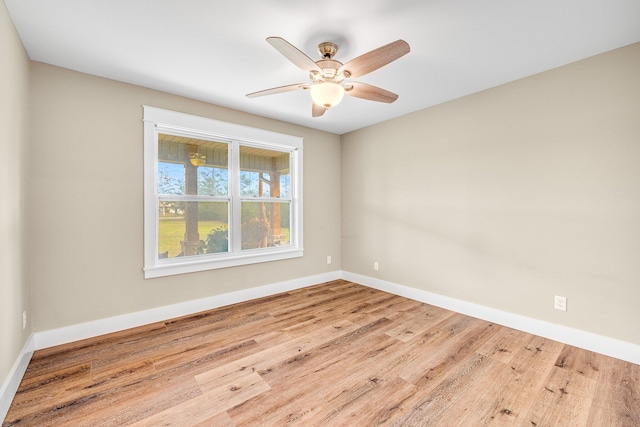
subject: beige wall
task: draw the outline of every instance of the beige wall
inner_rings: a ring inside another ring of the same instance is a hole
[[[0,385],[4,382],[27,340],[31,329],[30,322],[24,331],[22,327],[22,314],[25,310],[30,312],[26,258],[27,250],[27,204],[25,160],[28,152],[29,140],[29,60],[10,18],[4,3],[0,1],[0,55],[2,59],[0,67],[0,265]]]
[[[342,270],[369,276],[455,298],[640,344],[640,108],[640,43],[614,51],[342,136]],[[553,309],[554,294],[568,297],[568,312]],[[372,269],[374,260],[381,264],[378,273]]]
[[[32,198],[30,227],[32,245],[30,257],[36,330],[40,331],[298,278],[340,269],[340,136],[255,116],[192,100],[38,63],[32,63],[32,95],[33,155],[30,161]],[[304,258],[145,280],[142,273],[143,259],[143,104],[304,137]],[[331,266],[326,264],[326,255],[331,255],[335,261]]]

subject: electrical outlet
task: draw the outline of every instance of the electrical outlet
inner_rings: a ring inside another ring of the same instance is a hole
[[[26,329],[27,321],[27,310],[23,311],[22,320],[23,326],[23,330]]]
[[[562,296],[555,296],[554,303],[554,308],[558,310],[565,311],[567,310],[567,298]]]
[[[379,264],[376,260],[374,263],[374,270],[377,270],[375,271],[379,270]]]
[[[331,256],[327,256],[327,264],[331,264],[332,262],[332,258]]]

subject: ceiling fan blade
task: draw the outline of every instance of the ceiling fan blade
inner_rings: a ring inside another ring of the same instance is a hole
[[[351,90],[348,85],[345,89],[345,94],[355,97],[368,100],[387,103],[392,103],[398,98],[397,94],[375,86],[357,82],[350,82]]]
[[[302,89],[308,89],[309,85],[304,83],[295,84],[277,87],[255,92],[245,95],[250,98],[253,98],[268,95],[291,91]]]
[[[352,60],[343,65],[338,71],[338,73],[348,72],[350,77],[360,77],[386,65],[410,52],[410,47],[408,43],[401,39],[396,41],[375,49]]]
[[[266,40],[283,55],[297,66],[304,71],[309,72],[315,70],[321,73],[322,69],[310,58],[305,54],[294,46],[282,38],[278,37],[268,37]]]
[[[312,117],[319,117],[323,115],[326,112],[327,108],[325,107],[320,106],[316,105],[318,104],[312,103]]]

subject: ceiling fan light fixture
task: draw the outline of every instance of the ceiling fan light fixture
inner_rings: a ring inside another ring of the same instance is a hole
[[[315,84],[311,88],[311,96],[313,101],[316,105],[328,108],[332,107],[340,103],[344,95],[344,88],[339,84],[332,82],[323,82]]]

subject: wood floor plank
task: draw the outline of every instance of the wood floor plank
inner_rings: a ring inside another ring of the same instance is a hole
[[[465,414],[461,417],[462,421],[471,425],[475,423],[479,425],[504,426],[527,424],[526,416],[531,408],[533,402],[530,396],[542,388],[545,380],[559,354],[564,346],[557,342],[523,333],[530,340],[512,355],[510,363],[504,365],[477,398],[470,402],[465,404]]]
[[[235,427],[236,425],[230,417],[227,412],[223,412],[205,420],[200,423],[194,424],[191,426],[196,427]],[[184,416],[182,418],[184,421]]]
[[[33,368],[26,371],[24,378],[28,378],[32,375],[37,375],[42,372],[60,370],[80,364],[112,358],[124,348],[141,348],[140,342],[148,344],[150,339],[163,335],[167,331],[163,323],[155,323],[155,324],[143,326],[90,339],[35,351],[29,366]]]
[[[416,395],[419,391],[417,387],[396,376],[387,382],[369,380],[354,389],[359,390],[355,398],[345,399],[338,405],[334,400],[328,402],[336,411],[327,412],[326,416],[319,420],[317,425],[343,426],[375,426],[388,425],[403,415],[414,403],[417,399]]]
[[[450,369],[447,376],[436,387],[431,390],[399,419],[392,425],[397,426],[422,426],[455,424],[461,408],[456,405],[458,399],[466,394],[482,388],[482,378],[494,376],[499,368],[499,363],[484,355],[475,354],[454,369]],[[450,411],[450,415],[444,416]]]
[[[594,352],[583,350],[569,345],[565,345],[554,366],[561,368],[574,371],[591,379],[598,379],[600,375],[600,366],[607,358]]]
[[[63,427],[72,427],[82,425],[98,427],[124,426],[149,417],[166,408],[186,402],[197,397],[201,394],[193,378],[169,378],[164,376],[150,380],[146,385],[139,387],[132,387],[128,393],[122,393],[118,390],[109,394],[101,396],[91,404],[83,408],[83,413],[70,413],[69,416],[52,425]]]
[[[150,426],[183,426],[186,413],[189,417],[190,423],[200,423],[212,418],[243,402],[269,390],[269,386],[260,375],[254,372],[248,372],[235,380],[217,386],[205,393],[168,408],[149,417],[129,425],[137,427]]]
[[[344,288],[344,292],[338,294],[334,292],[328,292],[307,294],[301,300],[294,300],[277,308],[270,310],[270,314],[275,317],[287,315],[298,314],[303,312],[308,313],[314,310],[326,310],[327,307],[336,307],[347,302],[354,301],[361,301],[368,291],[367,288],[357,287]]]
[[[600,375],[596,391],[593,398],[589,416],[588,425],[601,426],[612,425],[628,427],[640,426],[640,366],[602,356],[603,360],[599,369]]]
[[[216,382],[224,380],[230,376],[240,373],[248,369],[255,371],[260,370],[266,371],[274,362],[285,360],[304,351],[315,346],[319,343],[328,341],[337,336],[341,336],[358,329],[357,326],[347,321],[343,321],[323,328],[315,330],[311,333],[285,342],[265,350],[234,361],[225,365],[210,370],[195,376],[196,380],[200,385],[203,390],[207,390],[207,384],[211,384],[210,387],[215,387]]]
[[[551,371],[542,389],[534,396],[535,402],[526,417],[532,426],[557,425],[587,425],[588,416],[591,403],[588,398],[594,394],[596,385],[595,381],[579,374],[554,366]]]
[[[36,413],[46,411],[47,401],[51,401],[51,405],[57,406],[60,405],[60,401],[69,397],[67,391],[75,387],[77,383],[85,384],[90,381],[90,364],[88,363],[38,375],[33,375],[29,378],[24,379],[12,402],[12,410],[15,417],[19,419],[23,419],[32,413]]]
[[[388,330],[387,334],[400,340],[406,342],[414,338],[429,329],[435,324],[448,317],[452,314],[450,311],[429,305],[425,304],[421,304],[416,306],[412,306],[405,310],[398,312],[387,317],[394,322],[396,326]]]
[[[481,320],[460,316],[459,321],[449,330],[447,335],[441,335],[447,337],[446,341],[438,343],[438,350],[420,359],[420,369],[401,369],[400,373],[401,377],[425,390],[436,388],[454,366],[464,362],[468,358],[476,353],[479,344],[497,332],[495,325]]]
[[[342,280],[337,280],[60,346],[35,352],[2,426],[108,427],[157,425],[234,427],[275,426],[529,426],[640,426],[640,366]]]
[[[326,400],[322,398],[335,387],[339,388],[345,382],[358,381],[368,374],[362,372],[363,359],[375,367],[375,361],[372,356],[379,354],[378,348],[399,342],[384,334],[384,326],[390,323],[388,319],[383,318],[370,324],[330,341],[325,342],[300,354],[295,354],[291,358],[274,363],[260,373],[271,386],[278,398],[275,403],[266,403],[272,400],[272,396],[265,395],[248,405],[243,405],[231,411],[232,418],[242,425],[257,425],[261,422],[267,425],[283,425],[280,423],[307,423],[317,416],[319,406],[333,410],[335,405],[323,404]],[[368,351],[361,352],[365,343]],[[335,381],[326,381],[327,378],[335,378]]]
[[[524,332],[509,328],[503,327],[492,337],[487,340],[478,348],[478,353],[485,354],[494,359],[508,364],[517,352],[525,346],[534,336]]]
[[[350,369],[359,372],[357,361],[353,359],[354,354],[348,351],[348,347],[353,347],[354,351],[358,349],[357,345],[351,346],[353,337],[368,342],[371,346],[373,337],[369,334],[375,328],[376,324],[364,331],[362,327],[349,334],[324,343],[280,361],[275,361],[259,372],[271,386],[275,393],[286,403],[305,395],[314,396],[318,399],[324,394],[327,387],[334,387],[336,382],[323,381],[324,378],[337,378],[349,377]],[[276,415],[283,410],[276,405],[271,409],[271,413]],[[380,338],[395,342],[380,332]],[[301,408],[302,412],[313,409],[313,405],[308,408]],[[234,412],[237,416],[242,412],[239,410]]]

